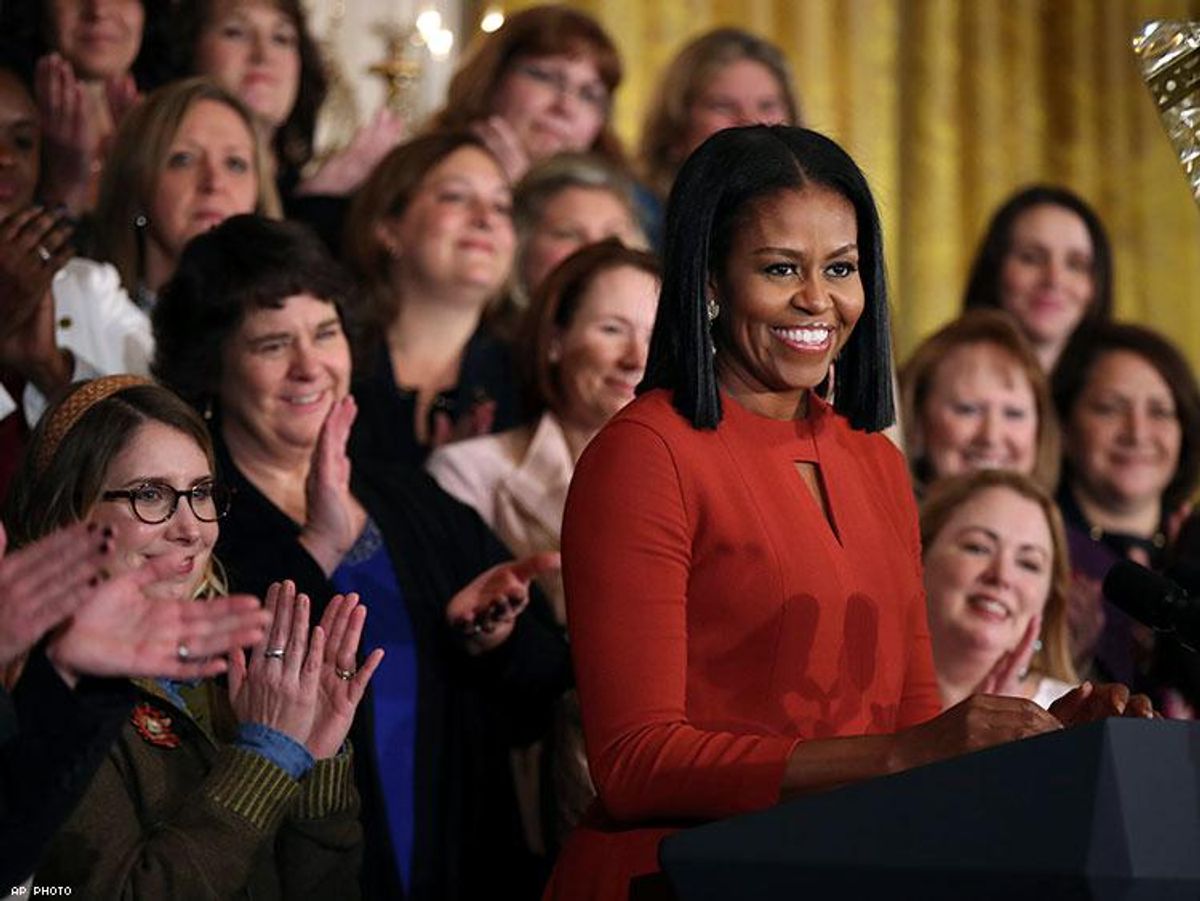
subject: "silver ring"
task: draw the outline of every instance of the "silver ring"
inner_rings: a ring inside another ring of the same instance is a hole
[[[35,251],[43,263],[49,262],[52,256],[48,249],[39,243],[35,248]]]
[[[338,678],[344,681],[350,681],[355,676],[356,672],[355,670],[348,670],[335,666],[335,673]]]
[[[186,662],[190,659],[191,655],[189,648],[182,642],[178,644],[177,651],[177,656],[178,660]]]
[[[264,651],[264,658],[269,659],[282,659],[285,654],[285,648],[271,648]]]

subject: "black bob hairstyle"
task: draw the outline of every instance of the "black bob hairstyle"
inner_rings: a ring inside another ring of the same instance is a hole
[[[151,315],[157,350],[151,368],[155,377],[198,409],[214,402],[222,374],[223,347],[251,310],[282,307],[287,298],[304,293],[332,304],[348,333],[354,331],[346,325],[345,307],[353,305],[351,281],[338,264],[333,261],[321,240],[303,225],[248,214],[234,216],[187,243],[173,277],[164,287]]]
[[[752,202],[781,190],[799,190],[814,184],[833,190],[850,202],[855,209],[860,272],[865,298],[864,312],[837,360],[834,407],[858,430],[879,431],[894,422],[889,315],[880,222],[877,209],[863,172],[838,144],[817,132],[799,127],[758,125],[721,130],[705,141],[682,166],[669,197],[665,227],[663,278],[660,307],[652,335],[645,376],[637,392],[661,387],[673,391],[675,408],[697,428],[715,428],[723,417],[705,308],[708,283],[722,273],[736,230]]]

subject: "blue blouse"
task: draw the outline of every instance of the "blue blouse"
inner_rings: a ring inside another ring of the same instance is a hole
[[[372,679],[371,697],[374,717],[373,748],[396,865],[406,892],[409,888],[414,831],[414,768],[417,719],[417,661],[415,639],[399,582],[380,530],[371,519],[330,578],[339,593],[358,592],[368,610],[361,643],[364,648],[383,647],[386,656]]]

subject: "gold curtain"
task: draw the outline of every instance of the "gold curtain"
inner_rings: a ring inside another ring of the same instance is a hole
[[[807,124],[834,137],[848,149],[870,177],[884,219],[898,346],[901,358],[927,333],[957,314],[967,269],[992,210],[1014,189],[1039,180],[1073,188],[1097,208],[1114,239],[1117,315],[1164,330],[1200,365],[1200,214],[1138,70],[1129,45],[1134,31],[1148,19],[1200,19],[1200,0],[661,0],[571,0],[604,24],[620,47],[627,73],[616,102],[615,119],[628,147],[634,150],[643,110],[658,71],[688,39],[714,26],[736,25],[769,37],[783,48],[791,61]],[[534,4],[524,0],[503,4],[510,10]]]

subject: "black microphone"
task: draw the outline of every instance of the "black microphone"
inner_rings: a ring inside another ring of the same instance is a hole
[[[1157,631],[1173,634],[1179,642],[1193,650],[1200,648],[1200,603],[1190,597],[1187,591],[1170,579],[1132,561],[1120,560],[1110,568],[1103,582],[1103,592],[1106,598],[1130,616]]]

